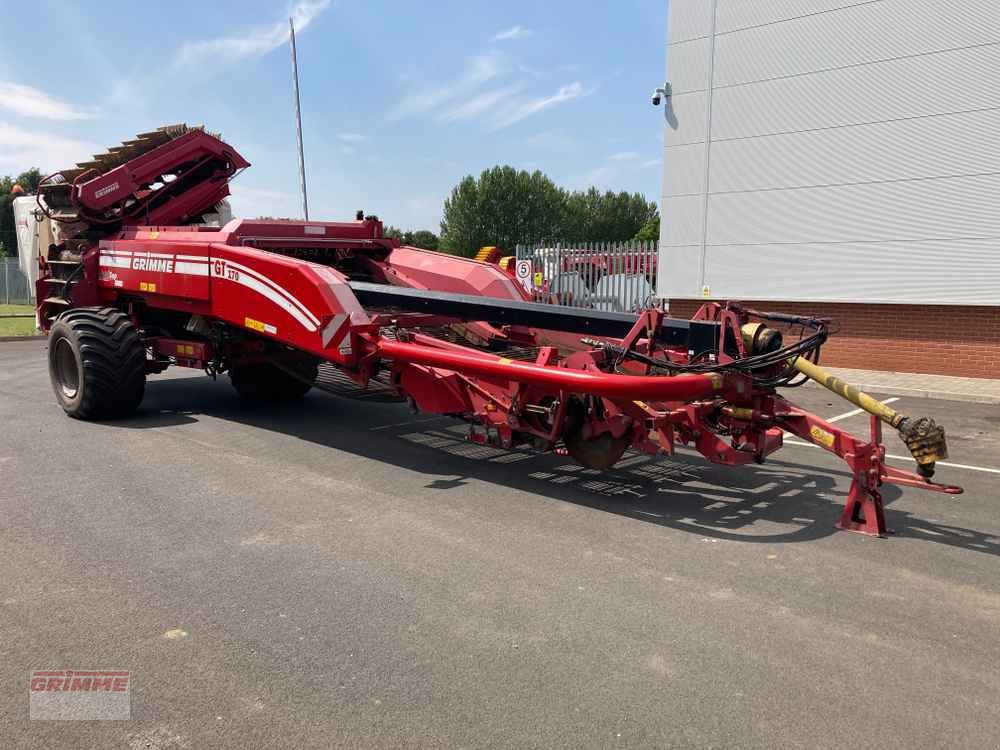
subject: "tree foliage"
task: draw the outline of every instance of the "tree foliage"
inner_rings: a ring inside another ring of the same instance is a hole
[[[468,175],[458,184],[444,204],[444,217],[441,225],[442,245],[451,252],[472,257],[481,246],[492,245],[509,248],[530,238],[552,237],[559,233],[565,206],[565,194],[547,177],[539,171],[529,172],[508,166],[496,166],[482,172],[478,179]]]
[[[439,236],[428,230],[405,231],[393,226],[387,226],[384,231],[385,236],[398,238],[403,245],[430,250],[439,250]]]
[[[633,240],[640,241],[658,241],[660,236],[660,218],[658,215],[646,223],[633,238]]]
[[[561,238],[570,241],[628,241],[649,222],[659,216],[655,202],[648,201],[641,193],[611,192],[602,193],[592,187],[586,191],[579,191],[568,194],[566,200],[566,216]]]
[[[496,166],[482,172],[478,179],[470,175],[462,179],[445,201],[441,226],[441,244],[449,252],[472,257],[481,246],[496,245],[511,251],[517,244],[550,240],[573,241],[623,241],[631,239],[649,222],[658,218],[657,206],[639,193],[602,193],[596,189],[570,192],[558,187],[540,171],[529,172],[508,166]]]
[[[15,177],[7,176],[0,177],[0,256],[17,256],[17,249],[16,230],[13,209],[13,201],[16,196],[12,192],[14,185],[20,185],[26,195],[35,192],[42,177],[39,168],[32,168]]]

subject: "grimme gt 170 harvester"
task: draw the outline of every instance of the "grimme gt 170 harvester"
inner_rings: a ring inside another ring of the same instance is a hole
[[[203,129],[176,125],[145,133],[87,162],[44,179],[38,191],[39,210],[61,226],[60,241],[41,252],[37,290],[39,325],[49,333],[49,367],[56,398],[68,415],[83,419],[124,418],[141,403],[147,377],[174,365],[202,369],[213,377],[226,372],[241,397],[274,401],[302,397],[309,389],[352,382],[360,394],[380,390],[421,410],[465,420],[473,442],[564,451],[588,468],[610,469],[626,450],[672,454],[676,443],[690,445],[712,462],[729,465],[760,462],[780,448],[786,431],[843,458],[854,477],[840,526],[874,535],[885,531],[880,485],[889,483],[949,493],[962,490],[930,482],[936,461],[946,456],[944,431],[930,419],[906,417],[825,373],[816,363],[830,327],[827,320],[746,309],[734,303],[704,305],[692,320],[674,319],[655,307],[634,315],[533,303],[502,266],[407,247],[384,235],[381,221],[360,211],[352,222],[234,220],[219,229],[196,224],[229,194],[228,181],[249,164],[234,148]],[[777,390],[812,378],[873,414],[871,436],[861,439],[787,401]],[[881,423],[897,429],[916,461],[917,474],[886,466]]]

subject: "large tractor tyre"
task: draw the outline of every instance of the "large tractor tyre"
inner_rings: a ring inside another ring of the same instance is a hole
[[[146,353],[135,327],[128,316],[117,309],[92,307],[69,310],[57,319],[50,331],[48,353],[50,377],[58,403],[69,416],[84,420],[121,418],[133,414],[143,399],[146,376]]]
[[[293,401],[300,399],[312,388],[318,374],[318,364],[313,361],[288,366],[287,370],[270,363],[263,363],[240,365],[231,368],[229,375],[232,384],[240,397],[248,401],[263,402]]]

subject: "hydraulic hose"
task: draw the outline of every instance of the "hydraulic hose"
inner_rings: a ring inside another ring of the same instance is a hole
[[[725,376],[715,373],[680,375],[671,377],[655,377],[611,374],[560,367],[545,366],[503,358],[464,354],[456,351],[378,338],[376,344],[380,355],[393,360],[437,367],[467,374],[508,379],[575,393],[590,394],[614,399],[664,401],[689,401],[712,396],[723,388]]]

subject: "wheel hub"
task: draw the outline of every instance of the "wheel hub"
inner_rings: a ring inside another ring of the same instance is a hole
[[[65,338],[61,338],[56,342],[55,361],[56,374],[59,386],[64,396],[68,399],[74,399],[79,389],[80,377],[75,354],[71,342]]]

